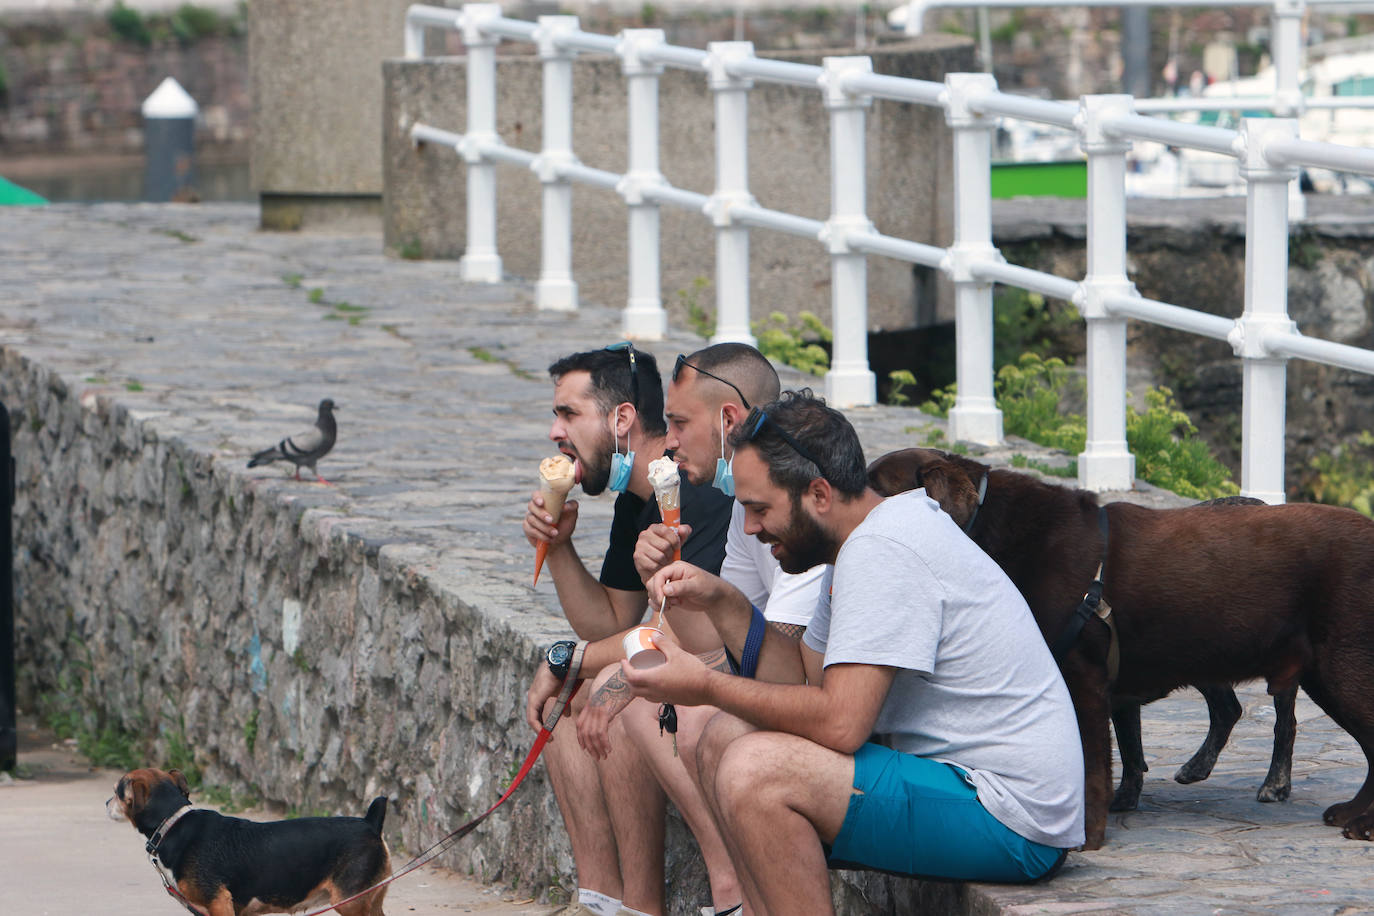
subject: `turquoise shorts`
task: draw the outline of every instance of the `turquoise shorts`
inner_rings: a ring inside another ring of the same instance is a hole
[[[845,820],[833,845],[826,852],[831,868],[859,867],[929,878],[1016,883],[1038,880],[1056,871],[1068,852],[1025,839],[995,819],[978,801],[976,790],[964,772],[956,767],[869,743],[856,752],[853,788]]]

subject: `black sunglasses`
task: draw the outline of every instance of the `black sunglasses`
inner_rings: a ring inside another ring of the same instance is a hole
[[[639,390],[635,349],[631,341],[622,341],[607,346],[603,349],[613,352],[624,351],[628,356],[632,396],[631,403],[638,411]]]
[[[738,395],[742,405],[746,410],[750,409],[750,405],[740,389],[734,384],[697,366],[688,362],[683,354],[678,354],[672,375],[672,380],[677,382],[680,371],[684,366],[693,370],[700,374],[725,384],[734,390]]]
[[[775,421],[771,419],[761,407],[755,407],[745,420],[745,425],[751,430],[744,441],[753,441],[765,424],[772,428],[798,455],[814,464],[820,471],[820,476],[828,481],[829,477],[825,466]]]

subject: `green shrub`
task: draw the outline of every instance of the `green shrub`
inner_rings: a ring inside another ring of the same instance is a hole
[[[1330,454],[1315,456],[1309,463],[1315,473],[1304,485],[1304,494],[1316,502],[1353,508],[1368,517],[1374,517],[1374,460],[1368,452],[1374,444],[1374,434],[1365,431],[1360,433],[1355,443],[1338,447]]]
[[[890,384],[888,395],[888,403],[897,406],[907,405],[910,401],[910,397],[904,393],[906,388],[916,384],[916,379],[913,373],[908,370],[894,370],[888,373]]]
[[[169,26],[174,36],[184,44],[190,44],[202,39],[217,36],[227,31],[226,24],[216,10],[187,3],[180,6],[169,16]]]
[[[1209,499],[1239,492],[1226,467],[1216,460],[1188,416],[1178,408],[1169,389],[1161,386],[1147,391],[1145,412],[1128,405],[1126,419],[1128,448],[1136,457],[1136,475],[1148,482],[1192,499]],[[1081,415],[1061,413],[1060,403],[1070,394],[1081,394],[1084,381],[1057,358],[1045,359],[1027,352],[1014,364],[1003,366],[995,380],[996,405],[1002,410],[1004,432],[1074,454],[1082,453],[1086,440],[1086,421]],[[933,392],[932,399],[921,406],[925,412],[947,417],[955,399],[954,386]]]
[[[145,19],[139,11],[127,7],[121,2],[117,2],[107,15],[107,21],[114,33],[121,39],[143,47],[149,47],[152,43],[152,35]]]
[[[781,312],[773,312],[766,323],[755,323],[751,329],[758,341],[758,349],[764,356],[814,375],[823,374],[829,367],[829,353],[820,343],[831,343],[833,333],[812,313],[803,310],[798,317],[798,324],[793,326]]]

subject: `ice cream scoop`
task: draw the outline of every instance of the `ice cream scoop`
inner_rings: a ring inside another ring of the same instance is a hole
[[[545,511],[553,518],[554,524],[558,522],[569,492],[576,481],[576,467],[573,461],[562,454],[542,460],[539,466],[540,482],[540,491],[544,504]],[[540,542],[536,547],[534,582],[536,586],[549,546],[548,542]]]
[[[649,462],[647,469],[648,477],[654,491],[663,524],[676,529],[680,524],[680,514],[681,510],[680,493],[681,478],[678,466],[672,458],[665,456]],[[681,550],[679,545],[674,554],[674,560],[681,560]]]

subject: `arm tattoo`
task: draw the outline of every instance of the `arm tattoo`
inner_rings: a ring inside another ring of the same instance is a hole
[[[772,627],[783,635],[796,640],[800,640],[806,631],[806,627],[802,625],[778,622],[770,622],[770,626]]]
[[[630,686],[625,682],[621,673],[617,672],[607,679],[588,701],[588,706],[610,706],[616,709],[623,708],[632,698]]]
[[[730,673],[730,668],[724,648],[721,648],[698,656],[706,666],[709,669]]]

